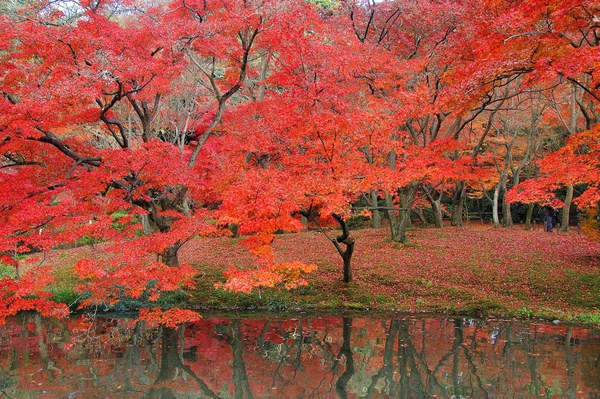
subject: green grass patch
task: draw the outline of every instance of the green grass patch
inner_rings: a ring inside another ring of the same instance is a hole
[[[0,279],[3,279],[8,278],[13,279],[16,277],[16,273],[17,271],[15,267],[10,265],[7,265],[0,263]]]
[[[565,298],[570,305],[588,309],[596,309],[600,308],[600,275],[595,273],[586,273],[576,272],[572,270],[568,270],[567,272],[569,283],[571,288]]]
[[[495,313],[504,308],[500,302],[495,298],[481,298],[479,299],[473,299],[462,301],[459,303],[453,303],[446,306],[445,310],[450,313],[484,316]]]
[[[52,273],[55,281],[50,290],[53,294],[53,300],[56,302],[65,304],[72,308],[77,307],[83,296],[79,293],[75,292],[75,288],[79,283],[79,281],[73,270],[72,266],[58,266]]]

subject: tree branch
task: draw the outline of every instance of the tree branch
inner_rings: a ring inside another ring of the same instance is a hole
[[[34,140],[50,144],[51,144],[64,154],[78,162],[80,164],[88,165],[97,167],[101,165],[102,159],[98,158],[84,157],[78,154],[65,144],[55,135],[51,132],[38,127],[35,128],[44,135]]]

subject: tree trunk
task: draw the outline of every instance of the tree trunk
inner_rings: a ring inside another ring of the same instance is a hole
[[[569,184],[567,187],[567,191],[563,209],[562,208],[561,227],[562,232],[569,232],[569,224],[570,220],[569,219],[570,209],[572,202],[574,190],[573,184]]]
[[[152,231],[148,214],[144,214],[140,216],[140,220],[143,228],[144,234],[145,235],[149,235],[153,232]]]
[[[505,198],[507,190],[506,183],[506,179],[501,179],[501,190],[503,195],[502,198],[502,223],[503,227],[512,227],[513,223],[511,211],[511,207],[510,203],[507,203]]]
[[[387,213],[389,220],[391,232],[391,235],[393,238],[395,226],[397,225],[398,221],[398,217],[393,209],[394,207],[394,203],[392,194],[386,191],[385,196],[387,211]]]
[[[343,335],[342,346],[336,360],[338,363],[342,355],[345,357],[345,371],[338,379],[336,383],[336,391],[339,396],[344,399],[348,397],[347,388],[348,383],[355,373],[355,369],[352,348],[350,340],[351,336],[353,319],[344,317],[343,320]]]
[[[351,267],[351,261],[354,249],[355,242],[354,238],[350,237],[350,232],[342,216],[337,214],[332,214],[332,216],[340,225],[342,229],[342,234],[335,238],[331,239],[325,231],[320,226],[316,221],[312,209],[300,211],[300,214],[310,220],[313,220],[320,232],[324,234],[334,245],[339,254],[342,258],[343,262],[343,281],[348,284],[353,279]],[[346,248],[342,248],[340,244],[344,244]]]
[[[434,215],[434,222],[436,228],[443,228],[443,214],[441,206],[442,192],[440,192],[437,199],[433,198],[436,191],[434,188],[425,186],[424,184],[423,189],[430,204]]]
[[[526,220],[525,229],[527,230],[531,230],[532,228],[532,223],[533,213],[535,205],[533,204],[529,204],[528,207],[526,216]]]
[[[380,228],[381,226],[381,215],[379,211],[379,209],[372,209],[372,227],[375,228]],[[371,201],[367,203],[372,208],[377,208],[378,206],[378,197],[377,192],[373,189],[371,189],[370,194]]]
[[[462,217],[463,209],[464,197],[466,193],[466,185],[464,181],[461,181],[456,184],[455,192],[452,199],[452,205],[451,226],[462,226]]]
[[[353,246],[352,244],[352,249],[349,256],[347,256],[343,257],[343,281],[344,283],[348,283],[352,282],[353,278],[351,267],[351,258],[353,250]]]
[[[405,244],[409,242],[406,234],[407,229],[411,226],[411,218],[410,218],[412,206],[417,189],[417,183],[410,183],[408,187],[398,189],[398,195],[400,199],[400,210],[396,225],[392,227],[392,241],[404,243]]]
[[[500,183],[499,183],[495,186],[494,193],[494,194],[492,202],[492,219],[493,227],[497,229],[500,225],[498,209],[499,207],[499,201]]]
[[[179,266],[178,255],[178,251],[181,246],[180,244],[176,244],[176,245],[164,249],[161,255],[162,261],[168,266],[174,267],[178,267]]]
[[[351,267],[351,261],[353,253],[355,242],[354,238],[350,237],[350,234],[346,224],[341,215],[333,214],[334,219],[339,223],[342,229],[342,234],[336,238],[331,240],[333,243],[343,260],[343,282],[348,283],[352,281],[353,277]],[[346,247],[344,250],[340,245],[340,243],[345,245]]]
[[[423,209],[422,208],[418,208],[418,209],[412,211],[417,215],[417,216],[419,219],[422,226],[424,226],[428,224],[428,222],[426,218],[423,213]]]
[[[241,327],[242,323],[238,320],[231,320],[231,345],[233,353],[233,366],[234,398],[239,399],[252,399],[253,396],[250,388],[248,374],[246,369],[243,355],[245,343]]]
[[[438,201],[431,202],[431,203],[434,216],[435,226],[437,228],[442,228],[443,226],[443,214],[441,206],[441,203]]]
[[[600,217],[597,216],[600,216],[600,201],[598,201],[596,205],[596,212],[597,228],[600,232]]]
[[[514,224],[512,218],[511,207],[510,203],[508,203],[503,200],[502,207],[503,205],[502,212],[502,223],[503,227],[512,227]]]

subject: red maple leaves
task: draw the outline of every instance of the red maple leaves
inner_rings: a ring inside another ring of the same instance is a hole
[[[324,220],[334,215],[348,215],[353,202],[365,194],[385,199],[396,240],[403,240],[411,207],[426,200],[441,221],[442,197],[452,196],[458,210],[467,188],[485,194],[493,186],[497,196],[522,177],[541,173],[538,182],[526,181],[505,199],[542,202],[548,191],[564,185],[583,183],[590,188],[577,202],[588,207],[598,203],[597,127],[598,85],[598,8],[584,0],[515,3],[506,1],[434,3],[419,1],[409,4],[391,1],[379,3],[347,2],[325,13],[305,2],[174,1],[154,7],[112,1],[84,3],[74,16],[48,2],[0,16],[0,152],[3,156],[0,173],[0,252],[8,256],[49,249],[83,238],[92,242],[110,241],[110,249],[78,264],[75,273],[83,280],[79,290],[90,294],[85,304],[117,301],[121,296],[158,298],[161,293],[188,285],[195,269],[179,263],[178,251],[192,237],[230,234],[225,227],[234,225],[256,258],[256,270],[243,272],[231,269],[225,287],[242,291],[280,284],[289,289],[302,284],[315,266],[294,262],[277,263],[269,248],[275,232],[302,230],[301,214],[311,211]],[[4,279],[5,301],[13,309],[44,306],[47,277],[34,284],[24,276],[19,280]],[[551,108],[576,134],[536,169],[536,160],[551,150],[540,149],[549,118],[543,110]],[[572,87],[573,95],[569,110],[554,97],[560,88]],[[28,285],[30,303],[9,295],[24,283]],[[528,127],[523,114],[540,108]]]

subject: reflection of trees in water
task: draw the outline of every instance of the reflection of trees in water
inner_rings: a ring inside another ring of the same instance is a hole
[[[350,343],[352,331],[352,326],[353,318],[343,318],[342,346],[339,353],[338,358],[345,357],[345,371],[338,379],[336,385],[336,391],[341,399],[347,399],[347,392],[346,388],[350,379],[353,377],[355,372],[353,355]]]
[[[554,398],[598,397],[598,341],[579,340],[577,329],[565,328],[562,336],[553,335],[552,326],[526,326],[513,322],[496,323],[437,319],[398,319],[373,321],[349,318],[340,320],[300,319],[293,321],[230,320],[217,322],[201,328],[191,325],[173,329],[146,329],[144,324],[131,322],[128,329],[122,329],[123,321],[107,320],[69,325],[31,315],[22,318],[9,350],[4,343],[0,358],[0,398],[31,397],[39,381],[46,387],[66,385],[76,393],[80,387],[117,398],[120,393],[129,392],[127,397],[153,399],[178,399],[194,397],[250,399],[262,397],[351,398],[385,397],[402,399],[417,398],[492,398],[502,396],[525,398],[543,397]],[[214,354],[208,359],[197,344],[211,342]],[[69,350],[63,348],[74,338],[79,339],[77,345]],[[230,365],[224,372],[222,366],[208,364],[211,360]],[[100,354],[115,353],[110,360],[99,359]],[[25,381],[23,375],[32,375],[36,384]],[[0,344],[7,338],[0,331]]]

